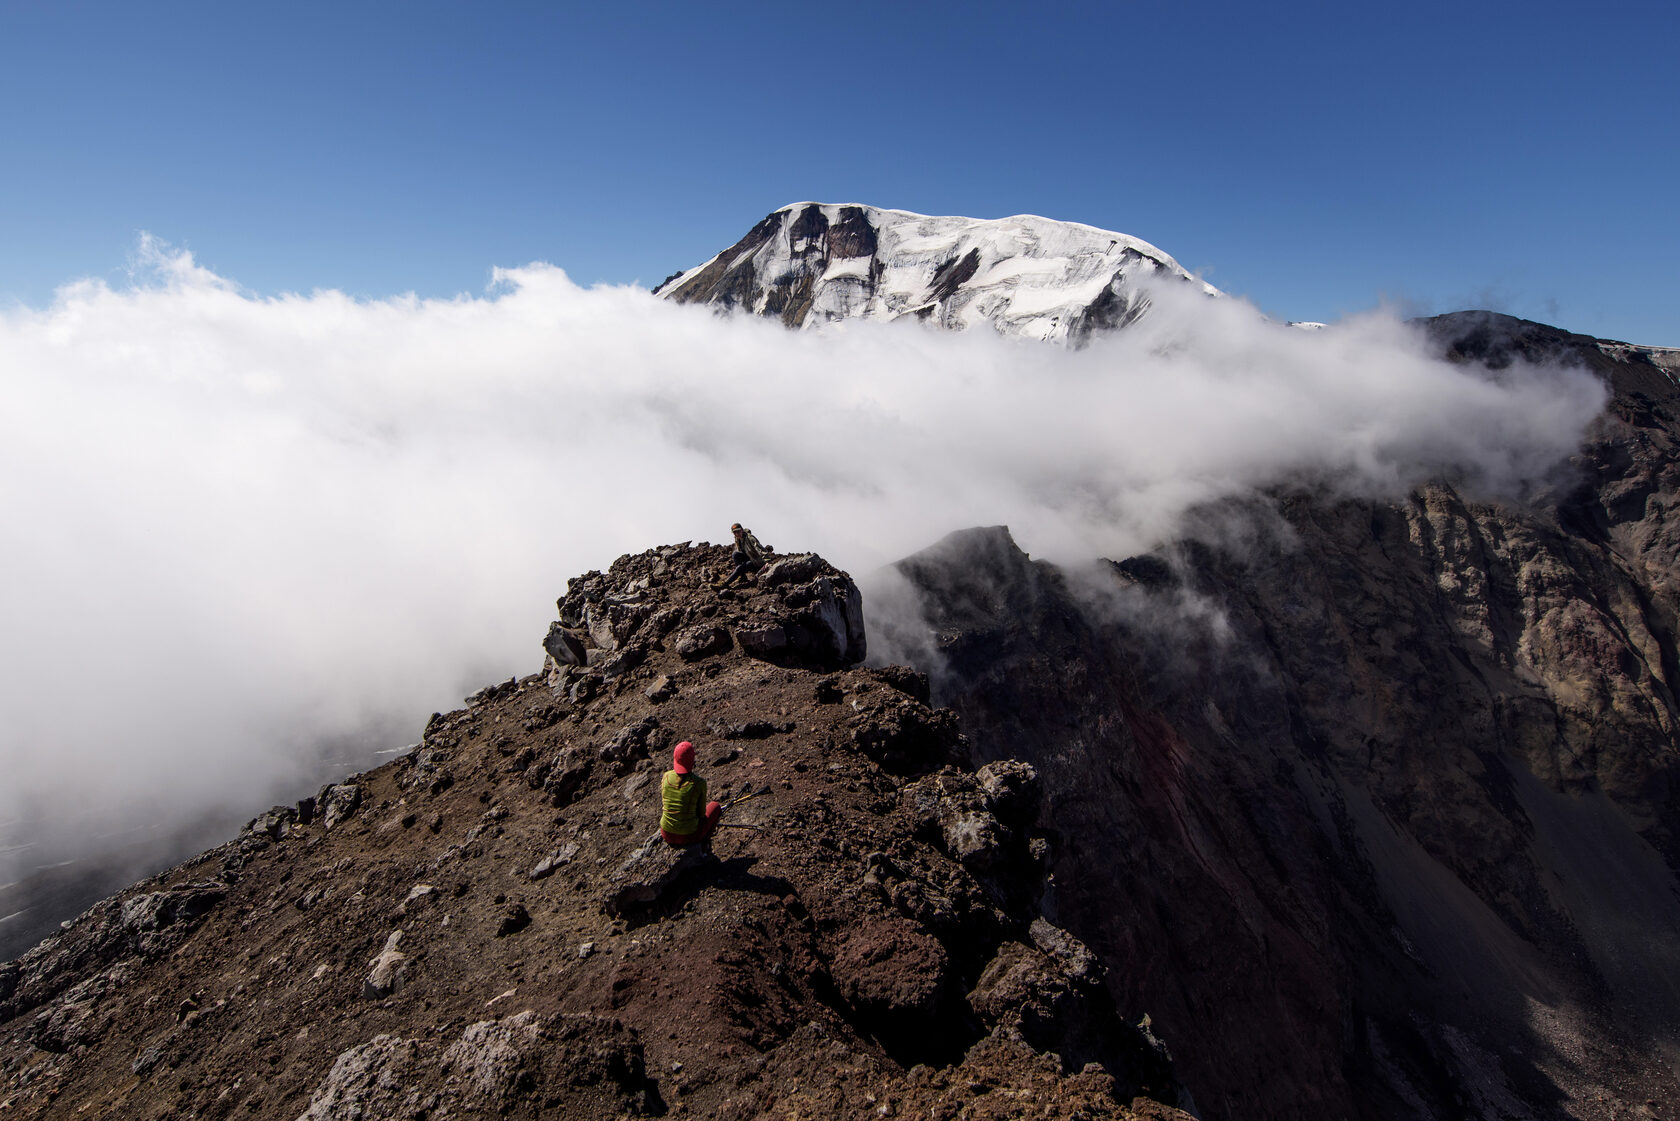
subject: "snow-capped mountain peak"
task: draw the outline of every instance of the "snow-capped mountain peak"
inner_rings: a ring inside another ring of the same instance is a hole
[[[844,319],[888,320],[911,316],[957,330],[984,323],[1004,334],[1039,339],[1078,340],[1095,330],[1127,324],[1147,310],[1148,298],[1138,281],[1165,276],[1200,284],[1176,260],[1153,245],[1121,233],[1029,215],[992,220],[929,216],[861,205],[800,202],[772,212],[735,245],[702,264],[665,280],[655,292],[678,302],[697,302],[779,318],[791,327],[809,327]]]

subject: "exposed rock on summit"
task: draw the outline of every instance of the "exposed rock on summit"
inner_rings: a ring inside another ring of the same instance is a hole
[[[777,557],[745,588],[717,591],[728,549],[680,545],[631,556],[569,582],[542,671],[481,689],[461,711],[433,715],[409,755],[292,806],[261,813],[240,837],[97,905],[0,973],[0,1111],[9,1117],[259,1117],[301,1121],[383,1118],[706,1116],[1177,1118],[1175,1085],[1162,1047],[1105,993],[1094,958],[1037,907],[1053,845],[1033,824],[1037,777],[1030,767],[1003,761],[973,773],[953,716],[927,707],[927,680],[904,668],[864,669],[858,594],[850,578],[814,556]],[[658,838],[659,779],[679,738],[693,741],[713,796],[732,803],[710,847],[671,848]]]

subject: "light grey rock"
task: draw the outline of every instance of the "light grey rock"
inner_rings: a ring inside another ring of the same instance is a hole
[[[640,645],[630,645],[610,651],[590,651],[590,665],[598,669],[603,680],[612,680],[638,667],[645,660],[646,652]]]
[[[401,986],[407,971],[408,957],[397,948],[403,936],[403,931],[398,929],[391,932],[381,952],[370,960],[371,970],[364,983],[363,996],[367,999],[377,1000],[389,996]]]
[[[461,1084],[463,1103],[472,1108],[500,1111],[508,1107],[522,1091],[522,1081],[531,1079],[534,1072],[528,1069],[528,1063],[542,1043],[542,1022],[535,1012],[525,1011],[506,1019],[483,1021],[469,1025],[458,1040],[445,1050],[442,1061],[445,1071]]]
[[[607,608],[597,603],[586,604],[584,615],[585,627],[592,642],[600,649],[610,651],[617,648],[619,642],[613,632],[610,616]]]
[[[942,820],[942,833],[947,852],[972,870],[983,870],[994,866],[1001,860],[1008,835],[995,816],[986,810],[971,809],[955,812]]]
[[[1030,825],[1038,808],[1040,793],[1037,771],[1030,765],[1019,760],[1007,759],[993,762],[981,767],[976,775],[981,791],[986,796],[990,809],[1002,820],[1015,824]]]
[[[382,1033],[367,1043],[339,1053],[331,1068],[312,1094],[309,1106],[296,1121],[376,1121],[411,1117],[421,1107],[422,1095],[416,1076],[421,1049],[418,1041]]]
[[[425,883],[415,885],[409,892],[400,908],[400,912],[404,914],[412,913],[436,901],[439,895],[435,886]]]
[[[430,774],[441,769],[443,765],[450,761],[452,754],[450,750],[441,746],[424,745],[413,755],[415,770],[422,774]]]
[[[325,829],[330,829],[353,816],[361,806],[365,795],[363,787],[355,783],[345,783],[326,787],[318,797],[318,803],[322,808],[322,824]]]
[[[299,817],[297,808],[288,806],[277,806],[259,815],[246,825],[246,832],[255,835],[265,835],[276,841],[283,839],[297,822]]]
[[[579,850],[579,845],[575,842],[568,842],[557,851],[545,857],[534,866],[529,874],[529,878],[534,881],[543,879],[573,860]]]
[[[1040,917],[1033,920],[1028,932],[1036,947],[1059,962],[1068,975],[1082,980],[1100,978],[1101,967],[1096,955],[1081,941],[1067,931]]]
[[[848,665],[862,660],[866,653],[866,640],[862,612],[862,597],[856,586],[848,579],[820,577],[811,585],[816,594],[807,612],[814,624],[818,650],[832,650],[835,661]]]
[[[760,576],[760,585],[766,588],[772,588],[785,584],[802,584],[831,571],[831,567],[816,554],[806,553],[779,559],[766,566]]]
[[[170,951],[184,938],[195,922],[225,898],[228,890],[227,884],[220,881],[199,881],[178,885],[167,890],[136,896],[123,901],[116,923],[122,933],[111,932],[132,951],[151,958]]]

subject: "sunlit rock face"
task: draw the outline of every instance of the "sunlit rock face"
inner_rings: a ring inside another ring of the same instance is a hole
[[[780,209],[765,218],[737,244],[703,264],[666,280],[656,292],[677,302],[699,303],[777,318],[790,327],[807,328],[849,319],[890,320],[910,317],[957,330],[986,325],[1005,335],[1048,340],[1073,340],[1133,321],[1149,307],[1138,282],[1165,277],[1194,283],[1192,276],[1167,254],[1137,237],[1028,215],[995,220],[928,216],[864,206],[800,203]]]

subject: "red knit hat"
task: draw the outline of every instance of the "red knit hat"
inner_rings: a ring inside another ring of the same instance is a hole
[[[695,754],[693,744],[688,741],[683,741],[676,745],[673,754],[673,769],[680,774],[689,774],[695,765]]]

